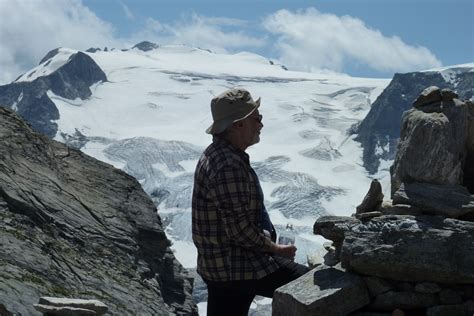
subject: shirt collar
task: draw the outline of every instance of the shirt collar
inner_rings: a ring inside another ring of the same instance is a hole
[[[239,156],[245,161],[250,164],[249,161],[249,156],[246,152],[239,149],[233,146],[229,141],[219,137],[214,136],[213,139],[213,143],[220,145],[218,146],[223,146],[228,148]]]

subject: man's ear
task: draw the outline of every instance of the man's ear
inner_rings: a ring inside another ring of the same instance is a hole
[[[236,121],[238,122],[234,122],[233,125],[234,127],[238,128],[242,128],[243,126],[243,122],[241,121]]]

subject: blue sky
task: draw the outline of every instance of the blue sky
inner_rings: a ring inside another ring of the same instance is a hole
[[[0,85],[13,80],[21,73],[37,64],[48,51],[60,46],[86,50],[90,47],[107,47],[127,48],[143,40],[150,40],[159,44],[178,43],[205,48],[224,53],[247,51],[256,53],[283,64],[292,70],[342,72],[354,76],[391,78],[395,72],[406,72],[464,63],[474,62],[474,0],[323,0],[319,1],[245,0],[238,1],[182,0],[0,0],[0,67],[4,70],[0,77]]]

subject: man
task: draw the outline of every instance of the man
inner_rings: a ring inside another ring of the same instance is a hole
[[[208,286],[208,301],[207,312],[208,316],[221,315],[247,315],[253,298],[257,295],[272,297],[275,289],[297,278],[308,271],[307,267],[293,262],[296,250],[295,245],[280,245],[275,243],[276,235],[263,202],[263,194],[256,174],[250,165],[249,157],[244,151],[250,146],[259,142],[263,116],[259,114],[260,99],[254,101],[249,92],[243,89],[231,89],[214,98],[210,104],[214,123],[205,131],[213,136],[213,141],[203,153],[196,167],[192,203],[192,227],[193,239],[198,251],[197,270]]]

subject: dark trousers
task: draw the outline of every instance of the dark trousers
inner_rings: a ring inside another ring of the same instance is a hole
[[[224,315],[235,316],[244,316],[248,315],[249,308],[255,296],[258,295],[268,297],[272,297],[275,290],[281,286],[294,280],[309,271],[308,267],[294,262],[284,258],[274,257],[281,266],[278,270],[259,280],[238,281],[218,282],[205,280],[208,288],[208,295],[207,316],[220,316]]]

